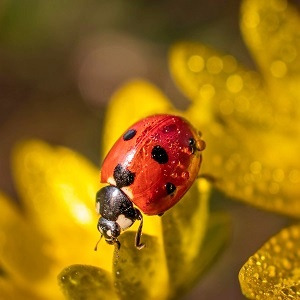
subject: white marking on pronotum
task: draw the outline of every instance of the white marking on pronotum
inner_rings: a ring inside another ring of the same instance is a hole
[[[106,234],[111,237],[112,235],[111,230],[107,230]]]
[[[96,212],[99,213],[100,213],[100,202],[97,201],[96,203],[96,207],[94,208],[96,208]]]
[[[107,180],[108,183],[115,186],[116,184],[116,182],[113,177],[109,177]]]
[[[127,218],[122,214],[120,215],[119,215],[116,221],[118,223],[122,230],[124,230],[130,227],[133,223],[133,221],[131,219]]]
[[[129,199],[133,199],[133,195],[130,187],[122,187],[121,190],[126,194]]]

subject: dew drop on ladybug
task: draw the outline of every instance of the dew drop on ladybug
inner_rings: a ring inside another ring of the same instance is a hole
[[[115,244],[120,247],[118,239],[119,235],[136,221],[140,221],[139,227],[136,234],[135,245],[139,250],[144,247],[141,238],[143,223],[143,213],[147,215],[161,215],[177,203],[189,189],[197,177],[202,159],[201,151],[205,149],[205,143],[196,129],[184,118],[177,116],[162,114],[147,117],[130,126],[116,142],[104,159],[101,170],[101,182],[109,184],[97,192],[96,199],[96,209],[100,216],[97,227],[100,233],[109,244]]]

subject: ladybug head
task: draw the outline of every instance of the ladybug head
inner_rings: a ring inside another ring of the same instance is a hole
[[[101,215],[99,219],[97,227],[102,237],[103,235],[107,243],[111,244],[115,244],[120,248],[120,244],[118,238],[121,232],[132,226],[133,223],[137,220],[141,221],[139,228],[137,232],[136,243],[136,248],[141,249],[145,244],[140,243],[141,231],[142,231],[143,219],[142,215],[138,209],[134,208],[132,203],[125,193],[122,190],[115,186],[106,186],[99,190],[96,196],[96,211]]]
[[[97,227],[102,236],[104,236],[105,239],[108,244],[117,244],[118,247],[120,247],[120,245],[117,239],[121,232],[121,229],[118,223],[114,221],[110,221],[100,216]]]

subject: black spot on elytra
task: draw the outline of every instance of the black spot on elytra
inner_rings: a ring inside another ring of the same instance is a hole
[[[129,129],[123,136],[123,140],[126,141],[130,140],[131,139],[135,136],[137,131],[134,129]]]
[[[165,188],[168,195],[172,194],[176,189],[176,186],[173,184],[169,182],[168,181],[165,185]]]
[[[152,150],[151,155],[154,160],[160,164],[164,164],[168,162],[168,155],[165,149],[158,145],[156,146],[154,146]]]
[[[190,150],[192,153],[192,154],[197,150],[196,146],[196,142],[194,138],[190,138],[189,141],[189,146]]]
[[[125,168],[120,164],[119,164],[115,167],[114,171],[113,176],[116,182],[116,186],[120,188],[131,185],[134,181],[135,175],[136,174]]]

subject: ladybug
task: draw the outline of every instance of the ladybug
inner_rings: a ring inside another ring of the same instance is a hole
[[[172,115],[162,114],[147,117],[130,126],[116,142],[104,159],[101,171],[101,182],[109,184],[97,191],[96,200],[96,211],[101,215],[98,222],[97,228],[108,244],[115,244],[120,247],[118,239],[119,235],[133,224],[136,220],[141,221],[135,239],[135,245],[139,250],[145,246],[141,241],[143,218],[142,212],[147,215],[161,215],[179,201],[188,190],[198,175],[202,159],[201,151],[205,149],[205,142],[201,139],[201,135],[196,131],[188,121],[181,117]]]

